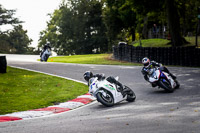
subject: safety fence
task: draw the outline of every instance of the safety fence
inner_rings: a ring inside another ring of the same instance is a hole
[[[117,46],[114,46],[113,49],[113,54],[114,58],[119,60],[131,62],[140,63],[143,57],[147,57],[151,59],[149,60],[154,60],[163,64],[164,65],[169,65],[188,66],[192,66],[199,67],[200,65],[200,50],[199,48],[191,47],[167,47],[161,48],[163,47],[158,48],[154,47],[136,47],[129,45],[121,45]]]

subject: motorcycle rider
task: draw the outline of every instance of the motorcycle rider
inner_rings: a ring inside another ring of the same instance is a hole
[[[162,64],[155,61],[149,61],[151,60],[147,57],[145,57],[142,59],[142,63],[144,66],[141,71],[144,76],[144,79],[149,82],[149,77],[147,76],[152,74],[152,69],[158,67],[159,67],[160,70],[166,72],[174,79],[176,79],[176,75],[175,77],[172,73],[170,73],[168,69],[162,65]],[[151,83],[152,85],[152,87],[156,87],[158,85],[155,83]]]
[[[44,46],[42,52],[40,53],[40,57],[42,57],[42,56],[46,49],[50,49],[51,51],[50,43],[48,41]],[[43,62],[43,58],[41,58],[41,62],[42,60]]]
[[[106,79],[108,82],[113,83],[117,86],[118,91],[120,91],[122,93],[123,97],[126,95],[124,91],[123,90],[123,85],[112,76],[110,76],[106,78],[104,74],[95,74],[95,75],[91,72],[90,71],[86,71],[83,76],[86,81],[88,82],[88,87],[89,85],[89,80],[92,78],[96,77],[99,79],[97,80],[102,80]]]

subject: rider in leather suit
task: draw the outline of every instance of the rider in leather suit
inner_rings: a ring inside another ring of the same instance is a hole
[[[175,76],[171,73],[169,71],[166,67],[162,66],[162,64],[158,63],[155,61],[150,61],[150,59],[146,57],[145,56],[142,60],[142,62],[144,66],[141,71],[144,76],[144,79],[149,82],[149,77],[147,76],[151,74],[151,69],[157,67],[159,67],[160,70],[163,71],[167,72],[173,79],[176,79],[176,76]],[[158,85],[155,83],[151,83],[152,85],[152,87],[156,87]]]
[[[40,57],[41,57],[45,50],[49,48],[51,51],[50,43],[48,41],[44,46],[42,52],[40,53]]]
[[[102,80],[106,79],[108,82],[113,83],[117,85],[117,89],[121,92],[124,97],[125,95],[125,94],[123,90],[123,85],[113,77],[111,76],[110,76],[106,78],[104,74],[97,74],[93,75],[93,73],[89,71],[86,71],[83,76],[84,78],[88,83],[89,86],[89,79],[94,77],[98,77],[98,80]]]

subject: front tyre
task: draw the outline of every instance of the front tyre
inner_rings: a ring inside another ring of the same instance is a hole
[[[167,81],[163,82],[161,79],[158,83],[158,85],[167,91],[167,92],[171,93],[175,90],[171,87],[171,84]]]
[[[45,62],[47,62],[47,61],[49,57],[50,56],[46,54],[45,57]]]
[[[96,98],[97,96],[97,101],[103,104],[104,106],[109,107],[113,106],[114,104],[114,100],[111,94],[109,93],[105,94],[107,95],[105,97],[100,91],[98,94],[97,92]]]

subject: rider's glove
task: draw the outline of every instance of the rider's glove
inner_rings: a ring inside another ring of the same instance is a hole
[[[147,72],[143,70],[141,70],[142,74],[145,75],[147,74]]]

